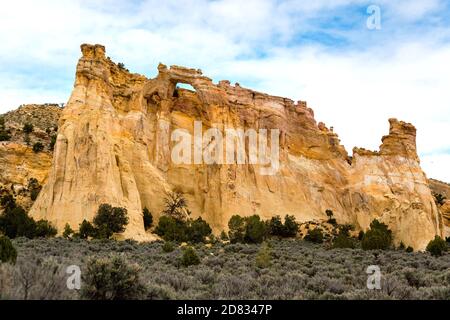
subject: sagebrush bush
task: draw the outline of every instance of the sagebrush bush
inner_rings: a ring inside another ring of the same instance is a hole
[[[108,258],[91,258],[87,264],[86,270],[83,274],[83,284],[81,292],[81,297],[85,299],[94,300],[131,300],[143,298],[145,294],[145,287],[141,279],[140,274],[141,268],[136,264],[129,263],[123,258],[119,256],[113,256]]]
[[[8,237],[1,235],[0,236],[0,262],[5,263],[12,263],[12,264],[16,263],[17,256],[17,252],[13,245],[11,241]]]
[[[201,262],[199,257],[197,254],[197,253],[193,247],[188,247],[183,249],[182,258],[181,256],[181,261],[180,261],[182,266],[187,267],[193,265],[197,265]]]
[[[256,258],[255,263],[257,267],[262,269],[267,268],[271,265],[271,258],[272,258],[271,254],[271,250],[267,242],[264,242],[261,246],[261,247],[257,254]]]
[[[399,250],[365,251],[360,249],[328,250],[328,245],[312,245],[306,241],[278,239],[270,241],[271,253],[271,264],[269,268],[260,269],[255,267],[256,258],[261,248],[261,244],[217,244],[209,248],[201,244],[195,247],[202,264],[187,268],[181,267],[180,261],[182,250],[177,250],[172,253],[163,253],[161,242],[134,243],[130,241],[94,240],[88,241],[74,237],[70,240],[59,238],[14,239],[13,243],[19,253],[16,265],[0,264],[0,297],[8,299],[24,299],[25,291],[19,280],[22,274],[19,267],[33,286],[27,298],[80,299],[79,291],[65,289],[67,275],[65,271],[68,265],[79,265],[84,275],[90,257],[97,259],[109,259],[111,255],[125,254],[127,260],[141,266],[139,273],[148,291],[141,299],[260,299],[264,300],[323,299],[448,299],[450,288],[450,255],[446,254],[437,259],[428,253],[418,252],[411,254]],[[378,264],[387,280],[382,282],[382,290],[367,290],[367,266]],[[47,256],[53,257],[49,268],[43,266]],[[58,271],[53,274],[55,266]]]
[[[167,253],[172,252],[176,249],[175,248],[172,242],[169,241],[165,241],[163,245],[162,250]]]

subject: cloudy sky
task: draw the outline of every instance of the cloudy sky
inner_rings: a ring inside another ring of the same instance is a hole
[[[278,0],[214,1],[198,0],[155,1],[79,0],[2,1],[0,17],[0,114],[25,103],[66,102],[71,92],[76,62],[80,55],[79,44],[84,43],[101,43],[107,47],[107,53],[113,60],[122,62],[132,71],[154,77],[158,62],[199,68],[216,81],[227,79],[253,89],[298,100],[306,100],[315,111],[316,119],[334,127],[349,152],[355,146],[378,150],[381,137],[388,133],[388,118],[393,117],[413,123],[418,129],[418,148],[423,166],[429,177],[450,181],[450,2],[445,0],[386,0],[372,1],[346,0],[284,1]],[[379,29],[368,28],[367,20],[374,23],[371,5],[379,6],[381,20]]]

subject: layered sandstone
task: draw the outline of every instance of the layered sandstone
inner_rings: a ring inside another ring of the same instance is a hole
[[[229,218],[235,214],[245,215],[258,214],[264,219],[276,215],[293,214],[299,221],[326,220],[325,209],[332,209],[339,223],[350,223],[361,229],[366,229],[375,217],[387,223],[394,232],[396,243],[402,242],[422,250],[431,238],[443,232],[442,219],[433,200],[426,177],[420,167],[415,144],[415,128],[410,124],[391,119],[389,135],[385,136],[379,152],[371,152],[356,148],[351,159],[334,132],[315,120],[313,111],[303,102],[268,95],[222,81],[215,84],[199,70],[159,64],[158,76],[153,79],[130,73],[106,58],[104,46],[82,45],[83,55],[78,64],[74,89],[68,103],[61,116],[53,163],[48,180],[31,211],[33,217],[49,219],[61,230],[68,222],[75,230],[83,219],[92,220],[99,205],[105,203],[127,208],[131,222],[123,236],[141,240],[150,239],[151,235],[143,230],[142,209],[147,206],[157,219],[162,209],[165,193],[171,190],[182,191],[194,216],[201,216],[208,221],[216,232],[226,229]],[[204,129],[215,128],[223,133],[228,128],[279,129],[280,167],[275,175],[261,175],[260,165],[252,164],[175,164],[171,157],[174,144],[169,140],[175,129],[183,129],[192,137],[195,121],[201,121]],[[178,83],[190,84],[196,92],[177,88]]]

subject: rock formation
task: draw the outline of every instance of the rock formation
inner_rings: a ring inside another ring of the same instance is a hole
[[[67,106],[62,112],[52,166],[48,180],[31,210],[33,217],[51,220],[61,231],[67,222],[76,230],[83,219],[92,220],[99,205],[104,203],[127,208],[131,222],[123,236],[140,240],[152,239],[144,230],[141,211],[146,206],[157,219],[162,209],[165,192],[177,190],[183,193],[194,216],[201,216],[208,221],[216,232],[226,229],[229,218],[235,214],[245,215],[258,214],[264,219],[275,215],[294,215],[299,221],[326,220],[325,210],[332,209],[338,223],[349,223],[364,231],[375,217],[388,224],[394,233],[396,242],[422,249],[437,234],[443,236],[442,219],[433,200],[426,177],[420,167],[415,145],[416,129],[410,124],[390,119],[390,129],[378,152],[356,149],[351,159],[334,132],[315,120],[313,111],[303,102],[268,95],[222,81],[216,85],[200,71],[176,66],[158,65],[158,77],[151,79],[129,72],[106,57],[104,46],[84,44],[77,68],[75,86]],[[279,130],[280,167],[275,175],[262,175],[260,169],[264,165],[252,164],[175,164],[170,157],[174,145],[171,141],[171,134],[176,129],[184,129],[191,137],[194,133],[195,121],[201,121],[204,129],[215,128],[222,133],[228,128]],[[178,83],[190,84],[196,92],[176,87]]]

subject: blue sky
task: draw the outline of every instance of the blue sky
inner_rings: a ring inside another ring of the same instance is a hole
[[[270,0],[225,1],[187,0],[169,1],[63,0],[17,1],[3,1],[0,16],[0,113],[13,109],[23,103],[67,102],[73,83],[76,62],[80,56],[79,45],[83,43],[101,43],[107,47],[107,53],[113,60],[123,62],[130,70],[150,76],[155,76],[158,63],[182,65],[201,69],[216,81],[226,79],[257,90],[298,100],[306,100],[315,111],[316,119],[334,127],[349,152],[355,146],[378,150],[381,137],[388,132],[388,117],[394,117],[413,123],[418,129],[418,147],[424,169],[430,177],[450,181],[450,143],[448,136],[450,121],[450,1],[436,0],[389,0],[371,1],[349,0],[282,1]],[[369,16],[366,9],[371,5],[378,5],[381,15],[381,30],[368,30],[366,23]]]

